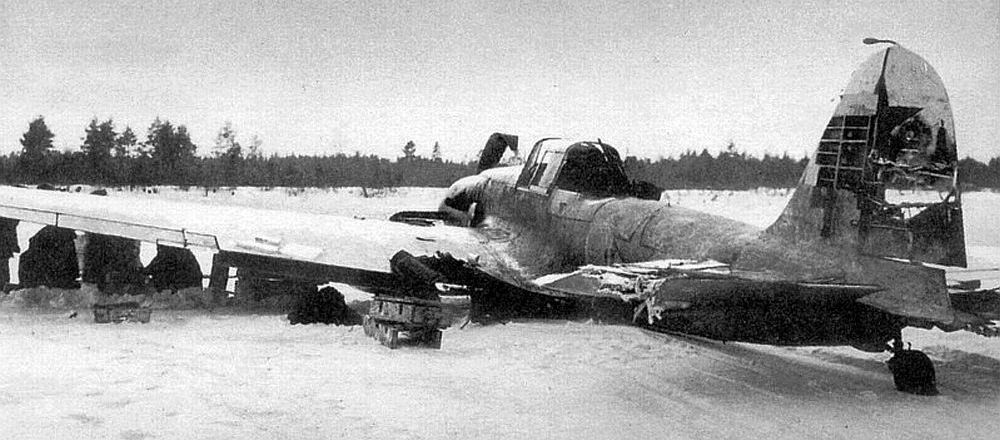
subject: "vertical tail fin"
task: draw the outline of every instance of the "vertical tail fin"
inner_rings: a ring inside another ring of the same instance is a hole
[[[966,261],[960,192],[957,186],[957,154],[952,115],[946,91],[934,69],[917,54],[895,45],[874,54],[854,72],[789,203],[776,222],[766,232],[792,242],[821,241],[838,246],[854,248],[862,254],[965,267]]]

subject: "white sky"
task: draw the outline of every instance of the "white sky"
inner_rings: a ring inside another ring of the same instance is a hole
[[[19,140],[31,118],[44,115],[59,148],[77,148],[90,118],[114,118],[120,129],[128,123],[141,138],[155,116],[188,126],[200,151],[207,152],[224,121],[231,120],[242,142],[258,133],[266,153],[373,153],[396,158],[407,140],[414,140],[425,157],[437,140],[448,159],[471,159],[493,131],[519,134],[528,146],[539,136],[599,137],[627,153],[654,158],[706,147],[715,152],[732,139],[739,148],[755,154],[788,152],[799,157],[812,150],[852,70],[879,47],[860,44],[865,36],[894,39],[929,60],[943,79],[952,100],[960,154],[983,159],[1000,155],[994,140],[1000,138],[1000,1],[682,1],[668,2],[524,1],[386,2],[260,1],[1,1],[0,11],[0,152],[20,150]]]

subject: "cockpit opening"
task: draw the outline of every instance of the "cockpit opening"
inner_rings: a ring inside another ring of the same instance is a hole
[[[599,143],[582,142],[570,146],[566,151],[565,162],[555,184],[557,188],[589,195],[602,196],[627,195],[629,191],[629,180],[624,170],[624,166],[617,152],[613,147]]]

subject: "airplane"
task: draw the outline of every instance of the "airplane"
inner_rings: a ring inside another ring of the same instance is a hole
[[[584,314],[612,322],[630,322],[651,330],[728,341],[788,346],[848,345],[868,352],[893,352],[888,364],[898,390],[920,394],[936,394],[934,366],[924,353],[904,347],[903,327],[986,331],[998,317],[995,311],[953,305],[942,266],[966,267],[954,124],[946,91],[939,76],[922,57],[890,41],[890,45],[870,57],[854,72],[786,208],[772,225],[764,229],[662,202],[654,185],[629,179],[616,148],[601,141],[538,140],[522,165],[500,166],[504,151],[518,149],[518,136],[497,133],[489,137],[481,155],[478,173],[454,182],[437,211],[396,213],[388,221],[265,211],[252,216],[228,206],[194,207],[163,201],[136,202],[69,194],[38,195],[36,190],[0,188],[0,217],[172,246],[209,249],[215,253],[209,287],[224,288],[229,268],[318,283],[340,282],[382,295],[416,284],[459,286],[472,293],[473,308],[500,316]],[[899,200],[893,188],[930,188],[946,195],[940,201]]]

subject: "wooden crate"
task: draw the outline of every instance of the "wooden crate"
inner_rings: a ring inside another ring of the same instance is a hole
[[[440,349],[441,343],[442,329],[447,327],[440,302],[408,297],[399,297],[377,296],[373,300],[368,314],[364,318],[364,328],[366,335],[371,336],[389,348],[396,348],[401,345],[400,334],[405,332],[413,343]]]
[[[94,304],[93,311],[95,322],[100,323],[113,323],[132,322],[149,323],[151,316],[151,309],[140,305],[135,302],[108,304]]]

